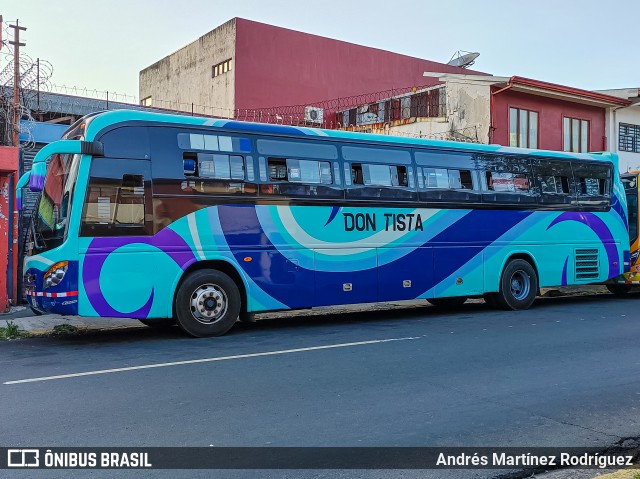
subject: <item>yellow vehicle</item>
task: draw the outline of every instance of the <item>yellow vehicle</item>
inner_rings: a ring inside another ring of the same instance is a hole
[[[616,283],[606,284],[607,287],[612,293],[621,295],[626,293],[635,285],[640,285],[640,263],[638,260],[640,249],[639,234],[638,236],[639,229],[638,218],[639,220],[638,200],[640,181],[640,170],[633,170],[621,175],[621,179],[625,190],[628,212],[628,220],[630,244],[630,270],[618,278]]]

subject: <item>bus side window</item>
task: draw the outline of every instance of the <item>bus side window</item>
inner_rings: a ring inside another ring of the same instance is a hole
[[[477,157],[478,168],[484,172],[483,179],[484,183],[482,197],[483,202],[510,204],[537,203],[538,195],[537,188],[531,184],[532,175],[530,158],[526,157],[510,157],[499,155],[482,154]]]
[[[106,236],[150,233],[150,226],[146,228],[146,213],[151,211],[150,206],[149,182],[150,172],[148,161],[129,161],[111,160],[107,158],[93,158],[82,217],[81,236]]]
[[[268,173],[269,181],[288,181],[286,159],[282,158],[274,158],[270,157],[268,160]]]
[[[245,170],[244,157],[237,155],[215,154],[207,153],[183,152],[183,165],[185,177],[209,178],[214,179],[224,179],[245,180]]]
[[[564,205],[571,204],[574,199],[575,195],[572,189],[573,176],[570,161],[540,159],[542,160],[533,160],[535,175],[540,195],[539,202],[545,205]]]
[[[272,184],[264,184],[259,187],[262,194],[292,197],[343,198],[344,194],[340,185],[335,185],[331,166],[331,162],[312,159],[269,157],[267,161],[268,181]]]
[[[598,209],[605,209],[609,207],[611,203],[612,187],[612,168],[610,164],[600,163],[579,163],[572,162],[577,193],[577,200],[580,206],[583,207]]]

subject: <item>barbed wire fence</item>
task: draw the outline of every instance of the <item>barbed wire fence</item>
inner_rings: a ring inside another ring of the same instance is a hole
[[[3,66],[0,70],[0,144],[11,144],[15,127],[14,120],[14,114],[17,107],[20,121],[21,147],[28,150],[34,146],[32,131],[35,125],[37,116],[50,111],[51,105],[46,93],[52,88],[50,80],[53,74],[53,67],[50,62],[40,59],[34,59],[21,51],[19,61],[19,102],[16,107],[14,100],[15,62],[13,46],[5,39],[2,44],[1,54]],[[6,22],[3,26],[3,38],[9,38],[9,26]]]
[[[479,124],[457,129],[452,127],[436,132],[429,129],[411,128],[418,131],[407,131],[401,127],[426,119],[439,118],[447,120],[446,90],[444,85],[398,88],[294,105],[241,109],[227,109],[209,105],[152,98],[140,103],[135,95],[52,83],[49,75],[43,75],[39,91],[49,91],[43,106],[41,98],[38,108],[47,108],[53,111],[76,111],[79,104],[86,110],[97,111],[127,108],[142,109],[197,116],[303,127],[310,127],[407,137],[470,142],[479,143]],[[28,105],[34,104],[34,93],[32,89],[27,94],[30,98]],[[32,71],[33,61],[26,60],[26,71]],[[27,108],[23,116],[32,117],[31,110]],[[314,118],[310,117],[312,112],[321,114]],[[0,72],[0,83],[5,79]],[[8,63],[3,71],[9,68]]]

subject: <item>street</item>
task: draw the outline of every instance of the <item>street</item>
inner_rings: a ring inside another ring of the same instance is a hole
[[[8,447],[167,446],[610,446],[622,438],[640,436],[639,323],[636,310],[639,293],[620,300],[610,295],[538,299],[531,310],[518,312],[494,311],[479,301],[445,313],[427,305],[414,309],[262,320],[252,324],[237,324],[227,336],[208,339],[187,338],[179,329],[162,333],[148,328],[59,338],[38,338],[0,343],[0,399],[4,409],[0,423],[1,442]],[[468,471],[296,471],[265,471],[259,477],[490,477],[496,471]],[[212,471],[57,471],[60,476],[51,476],[51,471],[0,473],[3,477],[212,477]],[[214,477],[257,477],[257,471],[218,471]]]

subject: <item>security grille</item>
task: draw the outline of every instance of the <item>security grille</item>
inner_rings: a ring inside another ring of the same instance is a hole
[[[598,279],[599,273],[599,249],[575,249],[575,264],[576,280],[585,280]]]

